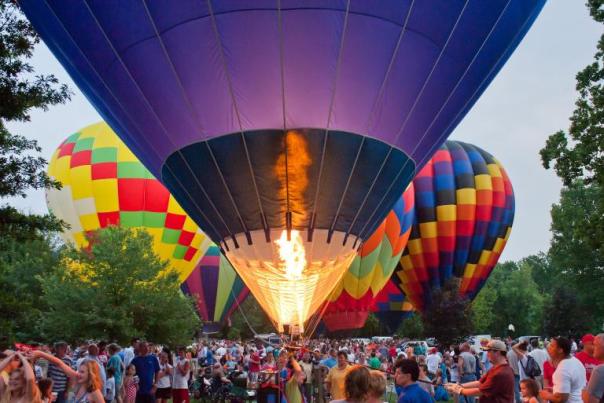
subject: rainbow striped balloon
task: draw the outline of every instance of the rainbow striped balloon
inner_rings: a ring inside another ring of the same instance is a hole
[[[399,327],[403,320],[414,314],[414,307],[407,299],[401,287],[400,279],[396,274],[401,267],[399,263],[397,268],[385,286],[374,299],[372,303],[371,310],[377,318],[385,327],[388,332],[393,334]]]
[[[514,196],[511,183],[502,165],[490,154],[474,145],[455,141],[447,141],[417,175],[413,181],[415,192],[415,220],[407,246],[401,258],[402,271],[397,272],[406,295],[416,308],[422,310],[430,303],[432,290],[441,286],[453,276],[461,278],[460,292],[471,299],[475,297],[485,282],[498,260],[510,235],[514,214]]]
[[[384,221],[363,245],[354,260],[349,269],[328,299],[323,316],[323,322],[330,331],[359,328],[363,326],[369,313],[372,300],[387,283],[401,256],[410,234],[413,217],[414,195],[413,186],[411,184],[398,200]]]

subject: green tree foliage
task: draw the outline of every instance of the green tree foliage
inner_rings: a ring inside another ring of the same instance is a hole
[[[598,331],[589,325],[592,321],[588,314],[588,307],[582,303],[574,290],[564,286],[560,286],[554,290],[552,297],[546,306],[544,315],[545,319],[544,325],[546,334],[552,336],[556,336],[560,335],[568,337],[579,337],[591,330]]]
[[[432,300],[429,306],[422,314],[422,318],[425,334],[435,337],[441,345],[446,346],[460,342],[465,337],[473,333],[474,328],[472,318],[471,303],[466,299],[461,297],[459,293],[459,287],[460,283],[458,279],[454,278],[446,283],[443,288],[434,292],[432,296]]]
[[[424,326],[423,324],[421,315],[415,314],[410,317],[404,320],[403,321],[396,333],[399,337],[403,338],[405,337],[414,340],[420,339],[421,340],[425,338]]]
[[[26,342],[44,341],[44,335],[40,333],[39,325],[46,309],[42,298],[41,278],[52,273],[57,262],[57,254],[51,242],[46,239],[38,239],[24,242],[18,241],[10,237],[0,238],[0,291],[0,351],[17,341]]]
[[[478,333],[485,333],[502,336],[506,334],[508,325],[513,324],[516,330],[516,335],[531,334],[540,334],[542,330],[543,318],[543,305],[547,298],[540,290],[533,277],[533,268],[532,261],[539,257],[528,257],[517,263],[513,262],[506,262],[498,264],[472,305],[473,311],[472,319]]]
[[[274,332],[275,330],[269,318],[251,294],[233,313],[230,319],[230,324],[226,324],[222,331],[222,336],[231,339],[243,339],[252,338],[254,333],[267,333]]]
[[[91,250],[78,250],[70,246],[64,252],[56,272],[42,280],[44,301],[49,308],[42,321],[43,328],[51,339],[61,338],[71,342],[83,339],[104,339],[125,343],[133,337],[142,337],[155,342],[170,345],[189,343],[201,323],[194,311],[192,300],[182,295],[177,273],[170,268],[167,261],[162,261],[154,254],[152,237],[146,231],[114,227],[110,227],[96,232]]]
[[[0,0],[0,198],[11,196],[25,196],[25,191],[30,188],[37,189],[59,185],[47,176],[44,170],[46,162],[39,154],[41,150],[36,141],[27,139],[21,136],[10,133],[6,126],[7,121],[29,121],[31,109],[47,110],[49,106],[64,103],[70,99],[70,93],[65,85],[60,85],[54,75],[36,75],[33,68],[28,62],[39,39],[31,24],[23,17],[15,2],[10,0]],[[41,230],[57,231],[61,224],[51,216],[26,215],[5,204],[0,206],[0,236],[10,235],[19,239],[31,239]]]

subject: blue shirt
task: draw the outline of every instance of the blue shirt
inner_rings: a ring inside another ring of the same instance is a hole
[[[337,364],[337,360],[335,358],[331,357],[328,358],[320,361],[320,364],[325,366],[331,369],[332,368]]]
[[[429,393],[422,389],[417,383],[413,383],[403,388],[402,389],[402,393],[398,400],[398,403],[433,403],[433,400]]]
[[[130,363],[136,367],[136,375],[139,379],[139,389],[137,394],[142,395],[149,395],[154,384],[155,373],[160,371],[160,368],[158,360],[154,355],[148,355],[144,356],[136,356]]]

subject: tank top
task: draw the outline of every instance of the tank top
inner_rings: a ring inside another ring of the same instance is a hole
[[[188,389],[188,381],[190,370],[186,372],[183,376],[180,371],[176,366],[182,363],[183,364],[188,360],[184,359],[177,359],[176,363],[173,370],[174,374],[173,382],[172,387],[174,389]]]
[[[464,375],[468,375],[475,374],[476,368],[476,360],[472,354],[464,351],[460,355],[463,359],[463,373]]]

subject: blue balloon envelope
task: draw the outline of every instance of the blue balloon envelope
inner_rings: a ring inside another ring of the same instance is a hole
[[[22,0],[20,5],[38,32],[100,114],[155,176],[161,180],[192,218],[223,249],[246,283],[253,281],[242,272],[255,270],[250,260],[264,261],[276,252],[273,242],[283,229],[301,231],[309,261],[332,261],[337,266],[346,265],[355,248],[377,228],[418,170],[440,146],[500,70],[539,13],[545,0],[449,0],[427,1],[341,0],[105,1]],[[329,290],[337,283],[337,276],[330,280]],[[249,286],[258,300],[258,290]]]

